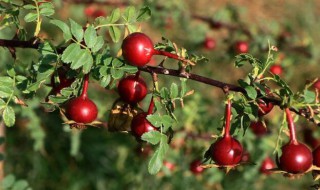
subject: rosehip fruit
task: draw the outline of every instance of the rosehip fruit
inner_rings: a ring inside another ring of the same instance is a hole
[[[173,171],[174,171],[176,166],[175,165],[174,163],[168,161],[164,161],[163,164],[168,170]]]
[[[265,158],[261,164],[259,171],[263,174],[267,175],[271,174],[271,171],[268,170],[272,169],[276,167],[276,165],[273,160],[269,157],[268,157],[266,158]]]
[[[150,38],[146,35],[142,33],[137,32],[129,35],[123,40],[122,46],[122,50],[123,58],[131,65],[141,67],[147,64],[151,59],[153,55],[154,49],[153,43]]]
[[[309,148],[305,145],[301,143],[295,143],[289,142],[289,143],[285,145],[281,148],[282,150],[282,154],[279,160],[278,167],[283,170],[289,173],[296,174],[300,174],[306,172],[312,166],[313,160],[312,153]]]
[[[230,137],[223,137],[219,139],[213,144],[211,146],[211,157],[214,162],[219,165],[224,166],[232,166],[238,164],[241,160],[243,152],[243,150],[242,146],[239,141],[234,138],[229,136]]]
[[[303,131],[304,137],[304,142],[312,148],[314,149],[318,147],[319,145],[320,147],[320,139],[316,139],[313,135],[313,131],[309,129],[307,129]]]
[[[273,109],[274,105],[270,102],[266,103],[261,99],[259,99],[258,102],[258,116],[262,116],[267,114]]]
[[[313,85],[314,88],[320,90],[320,79],[316,81]]]
[[[67,104],[66,113],[66,117],[67,115],[68,119],[72,120],[78,123],[90,123],[94,121],[97,118],[98,110],[94,102],[89,99],[81,96],[70,100]]]
[[[251,122],[250,127],[250,128],[255,135],[258,136],[262,136],[266,134],[267,132],[267,128],[265,127],[264,126],[262,122],[260,121],[256,121],[258,122]]]
[[[205,169],[200,166],[201,165],[201,161],[199,160],[194,160],[194,161],[190,163],[190,170],[193,174],[198,175],[196,174],[201,174],[204,170]]]
[[[50,86],[52,87],[52,92],[55,94],[60,93],[60,91],[64,88],[69,87],[75,80],[75,78],[68,78],[67,75],[67,71],[64,67],[60,67],[57,71],[58,72],[59,84],[56,84],[55,82],[54,75],[51,76],[51,82]]]
[[[248,42],[244,41],[240,41],[236,42],[234,47],[236,52],[237,53],[239,54],[244,53],[248,53],[249,49],[249,45]]]
[[[131,126],[131,130],[133,134],[136,138],[140,139],[143,134],[150,131],[157,130],[159,130],[151,124],[146,118],[148,114],[145,112],[137,115],[132,119]]]
[[[283,72],[283,67],[280,65],[272,65],[270,68],[270,72],[274,74],[275,75],[281,75]]]
[[[313,152],[313,164],[318,167],[320,167],[320,146],[318,146]]]
[[[250,153],[246,151],[242,154],[241,161],[242,162],[249,162],[250,160]]]
[[[216,47],[216,43],[215,39],[210,37],[206,37],[204,43],[204,48],[208,50],[211,50],[215,48]]]
[[[137,76],[131,75],[120,80],[119,84],[118,85],[118,91],[121,98],[123,100],[128,103],[133,104],[134,104],[142,100],[143,100],[147,93],[147,87],[145,81],[141,78]]]

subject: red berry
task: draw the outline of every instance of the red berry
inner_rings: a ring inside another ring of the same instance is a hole
[[[262,116],[267,114],[273,109],[274,105],[270,102],[266,103],[261,99],[259,99],[258,102],[258,116]]]
[[[153,43],[150,38],[146,35],[142,33],[137,32],[129,35],[123,40],[122,46],[122,50],[123,58],[131,65],[141,67],[145,65],[150,62],[152,55],[153,57],[154,48]]]
[[[307,130],[304,130],[304,142],[312,148],[314,149],[318,147],[319,145],[320,147],[320,139],[316,139],[313,135],[313,131],[309,129],[305,129]]]
[[[295,143],[289,142],[289,143],[283,146],[282,149],[282,154],[279,160],[279,168],[289,173],[296,174],[298,174],[306,172],[312,166],[313,160],[312,153],[309,148],[305,145],[300,143]]]
[[[139,77],[134,75],[130,75],[120,80],[119,84],[118,85],[118,91],[121,98],[123,100],[128,103],[133,104],[134,104],[142,100],[146,96],[147,92],[147,88],[146,84],[143,79]]]
[[[213,144],[211,146],[211,157],[214,162],[219,165],[224,166],[232,166],[238,164],[241,160],[243,152],[243,150],[242,146],[237,139],[230,137],[223,137],[219,139]]]
[[[67,69],[65,67],[61,67],[57,70],[59,79],[59,84],[55,83],[54,75],[51,76],[51,82],[50,86],[52,87],[52,92],[55,94],[60,93],[60,91],[64,88],[69,87],[75,80],[75,78],[68,78],[67,75]]]
[[[88,17],[92,17],[96,9],[94,6],[89,6],[84,9],[84,14]]]
[[[250,160],[250,153],[246,151],[243,152],[245,153],[243,153],[241,158],[241,162],[249,162]]]
[[[266,134],[267,133],[267,129],[263,124],[261,121],[256,121],[258,122],[251,122],[250,127],[250,128],[255,135],[258,136],[262,136]]]
[[[150,131],[157,130],[159,130],[151,124],[146,118],[148,114],[144,112],[137,115],[132,119],[131,126],[131,130],[134,136],[136,136],[139,140],[143,134]]]
[[[313,85],[314,88],[320,90],[320,79],[316,81]]]
[[[90,123],[94,121],[97,117],[98,111],[96,106],[95,103],[88,98],[85,98],[81,96],[70,100],[67,105],[66,111],[66,115],[68,118],[69,119],[74,121],[78,123]]]
[[[313,152],[313,164],[318,167],[320,167],[320,146],[318,146]]]
[[[270,68],[270,72],[274,74],[275,75],[281,75],[283,72],[283,67],[280,65],[272,65]]]
[[[215,39],[210,37],[206,37],[205,41],[204,42],[204,48],[208,50],[212,50],[213,49],[216,47],[216,43]]]
[[[249,49],[249,45],[248,42],[244,41],[239,41],[235,43],[235,48],[234,46],[236,53],[240,54],[243,53],[248,53]]]
[[[173,171],[174,171],[176,166],[175,165],[174,163],[168,161],[164,161],[163,164],[168,170]]]
[[[204,170],[205,169],[200,166],[201,165],[201,161],[199,160],[194,160],[194,161],[190,163],[190,170],[193,174],[198,175],[196,174],[201,174]]]
[[[95,10],[92,15],[93,18],[101,17],[105,17],[106,16],[106,12],[103,10],[102,10],[98,9],[100,10]]]
[[[265,158],[261,164],[259,171],[263,174],[267,175],[271,174],[271,171],[268,170],[272,169],[276,167],[276,165],[273,160],[269,157],[268,157],[266,158]]]

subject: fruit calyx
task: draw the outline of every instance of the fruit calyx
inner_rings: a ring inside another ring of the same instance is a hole
[[[123,41],[122,46],[121,45],[122,49],[123,58],[131,65],[139,67],[142,67],[149,63],[153,55],[161,55],[174,59],[185,62],[189,62],[190,64],[190,61],[175,54],[168,52],[154,49],[154,46],[152,41],[148,36],[143,33],[139,32],[135,32],[127,36]]]

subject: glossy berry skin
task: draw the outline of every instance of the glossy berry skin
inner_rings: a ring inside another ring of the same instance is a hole
[[[146,96],[147,92],[147,87],[145,82],[142,78],[132,75],[130,75],[120,80],[119,84],[118,85],[118,91],[121,98],[123,100],[128,103],[133,104],[134,104],[142,100]]]
[[[140,139],[143,134],[150,131],[157,130],[159,130],[151,124],[146,118],[148,114],[144,112],[137,115],[132,119],[131,126],[131,130],[134,136]]]
[[[74,121],[78,123],[90,123],[94,121],[97,118],[98,110],[94,102],[89,99],[90,98],[85,98],[81,96],[70,100],[67,105],[66,110],[66,115],[68,118],[69,119]]]
[[[123,40],[122,47],[122,53],[123,57],[129,64],[134,66],[141,67],[149,63],[153,55],[154,49],[153,43],[150,38],[146,35],[142,33],[137,32],[129,35]]]
[[[265,103],[263,100],[259,99],[258,102],[258,107],[259,105],[258,112],[258,116],[262,116],[267,114],[272,110],[274,106],[271,102]]]
[[[267,128],[265,127],[264,126],[262,122],[260,121],[256,121],[258,122],[251,122],[250,127],[251,131],[257,136],[262,136],[266,134],[267,132]]]
[[[318,167],[320,167],[320,146],[318,146],[313,152],[313,164]]]
[[[216,43],[215,39],[210,37],[206,37],[205,41],[204,42],[204,48],[207,50],[211,50],[215,48],[216,47]]]
[[[240,41],[236,42],[234,47],[237,54],[246,53],[250,52],[249,51],[249,46],[248,42],[244,41]]]
[[[189,168],[192,173],[196,175],[199,174],[201,174],[204,170],[205,169],[200,166],[201,165],[201,161],[199,160],[195,160],[190,163],[190,168]]]
[[[71,85],[75,80],[75,78],[68,78],[67,75],[67,71],[62,67],[60,68],[59,68],[57,72],[58,72],[59,82],[60,83],[55,83],[54,75],[51,76],[50,86],[52,87],[52,91],[54,94],[58,94],[64,88],[71,86]]]
[[[243,152],[243,150],[242,146],[239,142],[239,141],[229,136],[230,137],[223,137],[217,140],[211,147],[211,157],[214,162],[218,165],[223,166],[232,166],[237,164],[241,161]]]
[[[268,170],[272,169],[276,167],[276,165],[273,160],[269,157],[268,157],[266,158],[265,158],[261,164],[260,169],[259,168],[260,173],[267,175],[271,174],[271,171]]]
[[[298,143],[289,142],[289,143],[283,146],[282,149],[282,154],[279,160],[279,164],[278,167],[283,170],[289,173],[296,174],[300,174],[305,172],[312,166],[313,160],[312,153],[309,148],[305,145],[297,142]]]
[[[272,65],[270,68],[270,72],[274,74],[275,75],[281,75],[283,72],[283,67],[280,65]]]
[[[320,79],[316,81],[313,85],[314,88],[320,90]]]

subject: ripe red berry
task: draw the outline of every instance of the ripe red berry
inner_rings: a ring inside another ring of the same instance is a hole
[[[67,69],[65,67],[61,67],[56,71],[58,72],[59,84],[55,83],[54,75],[51,76],[51,82],[50,86],[52,87],[52,92],[55,94],[59,94],[62,89],[70,86],[75,80],[75,78],[68,78],[67,75]]]
[[[267,133],[267,129],[263,124],[261,121],[256,121],[258,122],[251,122],[250,127],[250,128],[255,135],[258,136],[262,136],[266,134]]]
[[[88,17],[92,17],[94,12],[95,12],[96,8],[93,6],[87,6],[84,10],[84,14]]]
[[[289,142],[289,143],[283,146],[282,149],[282,154],[279,160],[279,164],[278,167],[283,170],[289,173],[296,174],[300,174],[306,172],[312,166],[313,160],[312,153],[309,148],[305,145],[297,142],[295,143]]]
[[[154,49],[153,43],[150,38],[146,35],[142,33],[137,32],[129,35],[123,40],[122,46],[122,50],[123,58],[131,65],[141,67],[147,64],[151,59],[153,55]]]
[[[143,134],[150,131],[157,130],[159,130],[151,124],[146,118],[148,114],[144,112],[137,115],[132,119],[131,126],[131,130],[134,136],[140,139]]]
[[[275,75],[281,75],[283,72],[283,67],[280,65],[272,65],[270,68],[270,72],[274,74]]]
[[[318,146],[313,152],[313,164],[318,167],[320,167],[320,146]]]
[[[258,116],[262,116],[267,114],[273,109],[274,105],[270,102],[266,103],[261,99],[259,99],[258,102]]]
[[[304,138],[304,142],[312,148],[314,149],[318,147],[319,145],[320,147],[320,139],[316,139],[313,135],[313,131],[309,129],[305,129],[303,132]]]
[[[98,111],[96,106],[94,102],[89,99],[90,98],[80,96],[80,97],[75,98],[70,100],[67,105],[66,111],[66,115],[69,119],[74,121],[78,123],[90,123],[94,121],[97,117]]]
[[[249,49],[249,45],[248,42],[244,41],[238,41],[237,43],[236,41],[234,48],[236,53],[239,54],[244,53],[248,53]]]
[[[204,48],[207,50],[211,50],[215,48],[216,47],[216,43],[215,39],[210,37],[206,37],[204,43]]]
[[[193,174],[198,175],[196,174],[201,174],[204,170],[205,169],[200,166],[201,165],[201,161],[199,160],[195,160],[191,162],[190,165],[190,170]]]
[[[121,98],[123,100],[128,103],[133,104],[134,104],[142,100],[146,96],[147,92],[147,88],[146,84],[144,80],[138,76],[132,75],[130,75],[120,80],[119,84],[118,85],[118,91]]]
[[[259,171],[263,174],[267,175],[271,174],[271,171],[268,170],[272,169],[276,167],[276,165],[273,160],[269,157],[268,157],[266,158],[265,158],[261,164]]]
[[[99,10],[95,10],[92,15],[93,18],[101,17],[105,17],[106,16],[106,12],[104,10],[98,9]]]
[[[320,90],[320,79],[316,81],[313,85],[314,88]]]
[[[174,163],[168,161],[164,161],[163,164],[169,171],[174,171],[176,166],[175,165]]]
[[[221,166],[232,166],[238,164],[241,160],[243,152],[243,150],[242,146],[239,142],[239,141],[234,138],[230,136],[228,137],[223,137],[219,139],[213,144],[211,146],[211,157],[213,161],[217,164]]]

